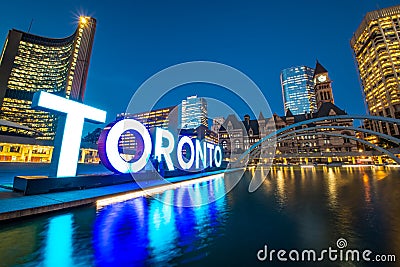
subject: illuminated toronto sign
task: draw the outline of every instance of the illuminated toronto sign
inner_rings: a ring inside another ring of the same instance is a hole
[[[180,137],[175,148],[175,139],[172,133],[166,129],[156,128],[152,137],[146,126],[134,119],[124,119],[110,124],[103,130],[100,136],[98,144],[99,156],[104,166],[117,173],[139,172],[146,166],[152,154],[159,161],[164,160],[168,170],[174,170],[173,158],[177,162],[180,168],[184,170],[195,169],[204,169],[208,167],[220,167],[222,162],[222,151],[219,146],[185,136]],[[40,91],[35,94],[32,103],[32,107],[61,114],[58,123],[58,128],[54,148],[52,163],[55,167],[56,171],[54,175],[58,177],[76,176],[76,172],[84,121],[85,120],[97,123],[104,123],[106,118],[106,112],[56,95]],[[134,131],[142,142],[141,154],[133,162],[124,160],[120,155],[119,146],[119,141],[121,137],[127,131]]]
[[[173,158],[175,158],[181,170],[198,169],[204,169],[208,167],[220,167],[222,162],[222,151],[220,147],[211,143],[203,142],[197,139],[192,139],[187,136],[182,136],[178,142],[174,154],[175,143],[175,139],[172,133],[166,129],[156,128],[152,137],[143,124],[133,119],[125,119],[109,124],[103,131],[100,136],[98,144],[99,154],[102,163],[109,169],[115,172],[122,173],[137,172],[143,169],[148,162],[151,154],[159,161],[164,159],[167,170],[174,170]],[[142,149],[140,157],[133,162],[126,162],[120,155],[119,147],[118,143],[121,136],[125,131],[133,131],[138,134],[142,142]],[[185,155],[189,155],[188,159]]]

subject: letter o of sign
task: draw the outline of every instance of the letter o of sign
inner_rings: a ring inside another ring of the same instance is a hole
[[[105,127],[100,136],[98,144],[99,156],[104,166],[113,171],[120,173],[138,172],[146,165],[152,150],[152,143],[150,135],[148,131],[143,124],[133,119],[124,119],[110,124]],[[133,130],[139,133],[143,140],[144,150],[140,158],[134,162],[130,163],[121,158],[118,148],[118,143],[121,136],[126,130]]]

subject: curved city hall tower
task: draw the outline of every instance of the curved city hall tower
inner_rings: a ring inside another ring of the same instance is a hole
[[[317,60],[314,75],[314,86],[317,108],[318,109],[319,109],[323,103],[329,102],[333,104],[334,104],[334,100],[332,90],[332,86],[331,84],[332,82],[329,77],[328,72]]]
[[[41,90],[63,96],[67,98],[82,102],[84,96],[89,65],[96,26],[96,19],[89,17],[80,17],[77,29],[71,36],[60,39],[47,38],[13,29],[9,31],[0,59],[0,118],[27,126],[44,134],[39,139],[48,140],[54,140],[56,124],[56,117],[46,112],[31,109],[31,102],[34,93]]]

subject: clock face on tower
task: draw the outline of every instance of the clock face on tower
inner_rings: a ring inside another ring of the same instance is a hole
[[[327,80],[327,76],[325,75],[321,75],[317,77],[318,81],[321,82],[325,82]]]

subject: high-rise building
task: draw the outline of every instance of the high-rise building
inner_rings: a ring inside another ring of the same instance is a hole
[[[314,89],[314,80],[313,82],[314,69],[306,66],[296,66],[298,67],[293,67],[282,70],[280,77],[281,77],[281,83],[283,99],[285,114],[288,109],[294,114],[301,114],[313,112],[316,108]]]
[[[319,110],[323,103],[330,103],[334,104],[334,99],[332,89],[332,81],[329,76],[327,71],[317,60],[313,79],[314,81],[314,88],[317,110],[318,108]]]
[[[33,130],[43,133],[39,138],[45,140],[54,140],[57,117],[47,112],[30,109],[34,92],[42,90],[82,102],[84,96],[89,64],[96,26],[95,18],[81,16],[76,31],[70,36],[60,39],[48,38],[13,29],[9,31],[0,58],[0,118],[27,126]]]
[[[124,119],[134,119],[142,123],[148,130],[152,131],[156,127],[166,129],[171,129],[176,131],[178,127],[178,110],[177,106],[172,106],[170,107],[162,108],[144,112],[132,114],[128,113],[122,113],[118,114],[116,120],[118,121]],[[125,154],[136,154],[136,151],[142,148],[139,146],[140,142],[137,142],[138,135],[133,131],[128,130],[122,134],[119,140],[119,150]],[[124,155],[129,159],[130,159],[130,156]]]
[[[182,99],[181,114],[181,129],[194,129],[202,125],[208,128],[207,102],[204,98],[200,98],[196,96],[190,96],[183,100]]]
[[[177,106],[168,107],[134,114],[126,113],[121,113],[117,115],[117,120],[128,119],[134,119],[142,123],[146,128],[150,129],[156,127],[167,129],[172,127],[171,123],[176,129],[178,119]]]
[[[400,16],[400,6],[395,6],[374,11],[367,13],[352,38],[350,43],[358,66],[358,70],[361,80],[365,100],[368,110],[371,115],[392,117],[393,118],[400,118]],[[383,133],[396,136],[399,135],[399,125],[381,122],[373,125],[374,130]]]

